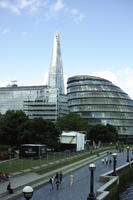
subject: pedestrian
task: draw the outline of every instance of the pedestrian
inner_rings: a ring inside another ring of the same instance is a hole
[[[59,186],[60,182],[58,178],[56,181],[56,189],[59,190]]]
[[[108,159],[107,155],[105,159],[106,165],[108,164]]]
[[[70,176],[70,186],[74,185],[73,184],[74,179],[74,175],[72,173]]]
[[[49,182],[51,186],[52,191],[54,188],[53,183],[54,185],[54,179],[52,175],[49,179]]]
[[[62,182],[62,172],[61,171],[59,175],[60,185]]]
[[[55,176],[55,183],[57,179],[58,181],[59,179],[59,173],[57,172]]]
[[[4,182],[4,176],[2,172],[0,170],[0,182]]]
[[[9,182],[7,186],[7,189],[10,195],[11,194],[13,193],[13,189],[11,187],[11,183]]]
[[[111,160],[112,154],[112,152],[110,152],[109,155],[109,164],[113,163],[112,162],[112,158]]]
[[[104,159],[102,159],[102,163],[104,164]]]

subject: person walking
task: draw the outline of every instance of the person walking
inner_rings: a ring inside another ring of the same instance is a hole
[[[56,189],[59,190],[59,186],[60,182],[58,178],[56,181]]]
[[[62,182],[62,172],[61,171],[59,175],[60,185]]]
[[[55,189],[54,188],[53,183],[54,185],[54,179],[52,175],[49,179],[49,182],[51,186],[51,190]]]
[[[57,179],[58,181],[59,179],[59,173],[57,172],[55,176],[55,183]]]
[[[70,186],[74,185],[73,184],[74,179],[74,175],[72,173],[70,176]]]
[[[55,176],[56,189],[59,190],[59,186],[60,182],[59,177],[59,173],[57,172]]]
[[[108,156],[106,156],[105,160],[106,166],[108,163]]]
[[[9,182],[7,186],[7,189],[10,195],[11,194],[13,193],[13,189],[11,187],[11,183]]]

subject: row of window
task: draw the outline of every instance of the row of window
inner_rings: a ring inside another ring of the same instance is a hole
[[[119,93],[115,91],[82,91],[78,92],[80,91],[76,91],[74,92],[68,93],[68,100],[70,100],[74,98],[85,98],[90,97],[88,98],[93,97],[103,97],[110,98],[108,97],[113,98],[120,98],[129,99],[128,95],[124,93]]]
[[[82,112],[82,116],[84,117],[91,118],[105,118],[120,119],[133,119],[133,111],[132,113],[130,112],[131,113],[119,112],[92,112],[84,111],[86,112]]]
[[[83,85],[112,85],[112,83],[110,82],[98,80],[80,80],[78,81],[68,82],[68,87],[67,88],[74,86]]]
[[[122,93],[124,93],[121,89],[114,86],[110,86],[100,85],[95,86],[97,85],[90,85],[92,86],[88,85],[80,85],[82,86],[77,86],[68,88],[67,91],[68,93],[76,91],[76,92],[81,91],[112,91],[113,92],[114,91]]]
[[[88,105],[90,106],[86,105],[84,106],[78,105],[80,106],[76,105],[78,106],[69,106],[71,112],[74,111],[74,112],[76,111],[80,112],[85,111],[108,111],[113,112],[111,111],[126,112],[133,112],[133,107],[126,106],[122,106],[116,105],[118,106],[114,105]]]
[[[69,100],[68,105],[75,105],[75,106],[80,104],[81,105],[86,104],[84,105],[89,104],[93,104],[91,105],[100,104],[107,104],[122,105],[133,106],[133,101],[129,100],[121,99],[116,99],[110,98],[112,99],[108,98],[81,98],[83,99],[79,99]]]

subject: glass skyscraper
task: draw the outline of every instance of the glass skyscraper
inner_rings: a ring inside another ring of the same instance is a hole
[[[50,65],[49,74],[48,85],[53,88],[58,88],[60,93],[60,94],[64,94],[64,85],[63,70],[61,54],[60,44],[60,40],[58,31],[56,31],[54,38],[54,40],[52,52],[51,61]]]
[[[133,100],[131,100],[127,94],[120,88],[115,85],[109,81],[102,78],[91,76],[84,75],[80,75],[78,76],[74,76],[69,78],[67,84],[68,103],[69,109],[71,112],[75,112],[80,114],[83,118],[87,119],[89,124],[92,125],[100,124],[100,123],[105,125],[108,124],[114,125],[117,129],[119,134],[119,139],[132,139],[133,141]]]

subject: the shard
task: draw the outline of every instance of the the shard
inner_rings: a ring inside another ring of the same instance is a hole
[[[58,31],[56,31],[54,37],[54,41],[53,46],[51,59],[49,72],[48,85],[53,88],[58,88],[60,93],[60,94],[64,94],[64,86],[63,69],[61,56],[60,41],[59,35]]]

